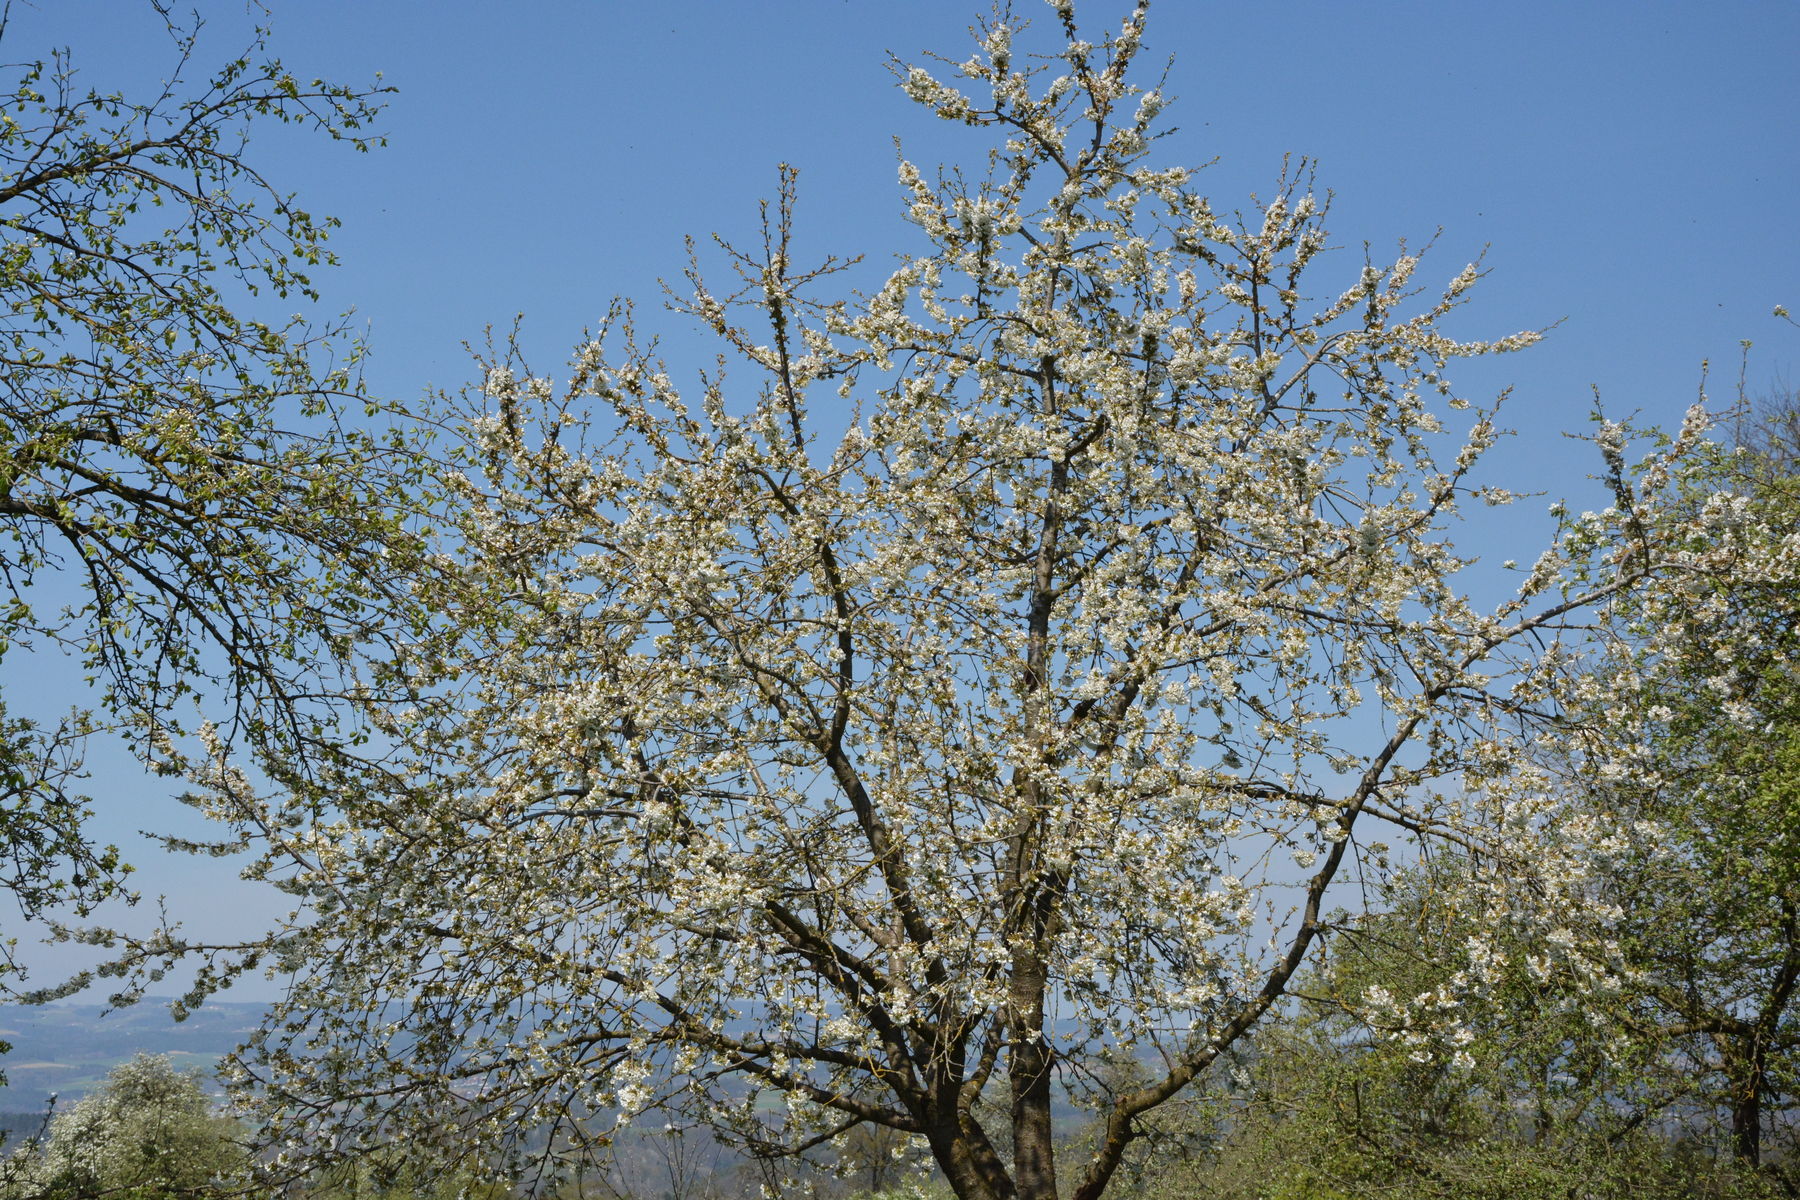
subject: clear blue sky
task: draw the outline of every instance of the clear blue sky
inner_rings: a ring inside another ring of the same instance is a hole
[[[1335,191],[1336,270],[1353,275],[1366,241],[1379,253],[1441,233],[1424,277],[1445,280],[1487,247],[1490,274],[1456,330],[1475,337],[1561,324],[1539,349],[1464,366],[1455,376],[1475,398],[1516,387],[1507,422],[1520,432],[1493,460],[1500,482],[1549,492],[1494,527],[1494,558],[1535,556],[1549,497],[1584,498],[1589,459],[1559,432],[1581,428],[1597,387],[1610,411],[1671,420],[1694,398],[1703,359],[1715,363],[1715,395],[1729,393],[1742,338],[1753,339],[1752,390],[1794,377],[1800,334],[1769,317],[1775,303],[1800,306],[1800,141],[1793,88],[1800,13],[1797,3],[1349,3],[1162,0],[1151,8],[1150,61],[1171,57],[1168,159],[1215,163],[1202,183],[1225,209],[1271,186],[1287,153],[1316,159],[1319,184]],[[287,136],[268,137],[253,157],[311,210],[340,216],[342,268],[324,280],[331,308],[355,308],[372,344],[371,386],[400,397],[463,384],[472,374],[461,344],[522,314],[537,369],[548,373],[615,293],[655,300],[658,277],[680,277],[685,234],[749,237],[782,160],[801,168],[800,243],[807,252],[869,255],[872,281],[893,253],[916,247],[894,188],[895,134],[915,162],[980,161],[981,134],[913,112],[884,65],[932,48],[962,59],[979,0],[594,0],[497,4],[457,0],[269,0],[276,45],[295,73],[357,83],[380,73],[397,88],[385,121],[390,147],[367,157]],[[247,893],[213,862],[161,862],[131,831],[179,819],[163,782],[140,780],[118,753],[95,755],[102,830],[144,868],[140,882],[198,929],[249,931],[277,902]],[[132,88],[169,70],[169,44],[141,0],[45,0],[14,6],[4,57],[13,62],[67,44],[90,86]],[[210,26],[197,58],[203,70],[244,44],[244,5],[201,2]],[[1117,22],[1124,0],[1083,0],[1088,25]],[[1019,0],[1016,10],[1050,31],[1047,5]],[[70,959],[46,955],[40,979]]]

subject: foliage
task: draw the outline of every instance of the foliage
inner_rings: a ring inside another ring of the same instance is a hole
[[[308,1200],[507,1200],[518,1193],[509,1187],[485,1182],[475,1175],[464,1172],[422,1172],[415,1166],[375,1152],[353,1162],[339,1163],[310,1182],[299,1192]]]
[[[316,300],[309,272],[332,259],[324,243],[333,223],[310,214],[263,176],[247,145],[253,130],[289,124],[368,150],[377,92],[298,78],[268,53],[266,34],[207,79],[194,79],[197,29],[170,24],[166,83],[143,99],[81,88],[65,53],[11,67],[0,125],[0,650],[15,678],[25,653],[80,660],[103,692],[99,708],[56,724],[0,707],[0,839],[7,864],[3,880],[28,919],[72,901],[82,913],[122,884],[117,852],[91,844],[79,782],[82,741],[100,725],[128,728],[146,761],[169,773],[182,770],[181,736],[195,728],[188,703],[203,697],[213,751],[280,745],[273,758],[292,763],[328,750],[329,663],[403,605],[394,579],[410,463],[399,447],[340,422],[379,416],[356,377],[360,350],[336,328],[256,318],[273,301]]]
[[[1163,95],[1133,84],[1145,8],[1095,43],[1056,0],[1058,43],[1036,56],[1011,12],[998,13],[954,86],[920,66],[903,70],[904,90],[946,119],[992,135],[985,175],[900,167],[905,212],[929,243],[867,298],[818,298],[837,262],[807,271],[792,261],[790,180],[754,253],[727,249],[739,281],[718,293],[695,267],[682,309],[716,337],[728,362],[684,393],[621,305],[556,385],[508,354],[484,364],[457,489],[455,564],[432,597],[452,618],[385,665],[416,693],[412,710],[370,713],[412,758],[355,788],[291,777],[273,794],[226,770],[206,778],[213,813],[263,842],[265,866],[311,906],[279,939],[294,993],[235,1068],[271,1137],[344,1157],[395,1144],[468,1157],[530,1133],[572,1163],[603,1150],[612,1121],[683,1106],[760,1154],[806,1154],[871,1123],[921,1142],[960,1198],[1101,1196],[1154,1111],[1206,1075],[1277,1008],[1305,963],[1356,928],[1400,841],[1465,851],[1487,953],[1419,1002],[1394,997],[1387,1021],[1455,1020],[1451,992],[1499,987],[1496,946],[1535,933],[1579,993],[1611,994],[1617,955],[1566,925],[1614,831],[1601,820],[1550,829],[1546,774],[1521,736],[1588,697],[1563,638],[1666,567],[1661,512],[1700,436],[1697,417],[1607,512],[1573,520],[1500,603],[1472,598],[1449,534],[1463,503],[1512,499],[1473,474],[1499,429],[1446,381],[1450,360],[1522,348],[1533,335],[1459,342],[1441,328],[1481,273],[1473,264],[1421,294],[1417,255],[1333,267],[1324,199],[1294,170],[1249,212],[1222,216],[1184,169],[1151,162]],[[1083,1150],[1059,1155],[1051,1107],[1064,1088],[1094,1108],[1099,1132]]]
[[[1661,1039],[1702,1081],[1707,1097],[1730,1114],[1737,1156],[1757,1164],[1772,1117],[1795,1104],[1800,1042],[1800,677],[1800,483],[1784,445],[1793,427],[1793,405],[1770,408],[1761,424],[1740,429],[1736,445],[1711,448],[1695,481],[1701,485],[1667,516],[1685,568],[1622,610],[1613,630],[1610,702],[1586,713],[1568,744],[1570,777],[1581,804],[1629,818],[1636,832],[1630,850],[1615,866],[1622,955],[1631,968],[1633,1010],[1625,1020],[1634,1037]]]
[[[1436,1195],[1757,1196],[1791,1193],[1794,1178],[1791,1112],[1800,1028],[1792,994],[1800,976],[1795,791],[1800,680],[1795,674],[1800,520],[1791,459],[1782,452],[1792,408],[1773,404],[1729,444],[1699,444],[1656,538],[1672,567],[1614,609],[1601,642],[1603,688],[1569,710],[1550,752],[1563,781],[1566,822],[1594,821],[1611,830],[1604,868],[1591,876],[1589,935],[1610,937],[1619,968],[1610,996],[1584,992],[1555,968],[1555,949],[1531,937],[1499,942],[1459,914],[1455,864],[1419,874],[1394,910],[1362,928],[1330,973],[1308,984],[1303,1015],[1259,1037],[1254,1088],[1227,1123],[1221,1151],[1165,1173],[1172,1194],[1236,1195],[1234,1178],[1278,1181],[1251,1193]],[[1455,1053],[1425,1026],[1386,1024],[1367,1001],[1376,989],[1434,997],[1465,938],[1494,966],[1479,1003],[1461,1005]]]
[[[1390,909],[1341,932],[1335,961],[1294,989],[1299,1006],[1259,1032],[1238,1087],[1216,1089],[1195,1109],[1165,1117],[1147,1159],[1137,1166],[1144,1196],[1770,1196],[1790,1193],[1795,1020],[1791,996],[1797,967],[1793,787],[1796,777],[1795,499],[1791,459],[1781,457],[1792,410],[1773,404],[1729,443],[1698,444],[1657,539],[1672,568],[1616,606],[1600,644],[1604,687],[1568,710],[1547,749],[1563,782],[1564,820],[1609,828],[1604,865],[1590,876],[1588,936],[1610,939],[1618,967],[1612,988],[1597,993],[1559,967],[1557,950],[1538,933],[1471,919],[1464,858],[1439,859],[1402,881]],[[1426,1010],[1454,1002],[1456,1021],[1435,1027]],[[1485,961],[1484,989],[1466,988],[1477,960]],[[1389,995],[1418,997],[1412,1006],[1383,1005]]]
[[[12,1200],[64,1197],[116,1196],[124,1200],[146,1200],[226,1193],[224,1181],[247,1163],[238,1127],[214,1112],[196,1073],[177,1071],[166,1057],[140,1056],[112,1071],[103,1086],[52,1120],[47,1141],[29,1143],[6,1161],[0,1180],[0,1193]]]
[[[1735,1167],[1690,1101],[1684,1063],[1669,1060],[1657,1038],[1620,1042],[1591,997],[1564,996],[1566,981],[1534,967],[1533,947],[1513,946],[1505,982],[1465,1009],[1455,1052],[1369,1017],[1365,997],[1371,987],[1438,993],[1446,975],[1444,941],[1467,935],[1470,916],[1455,911],[1459,865],[1448,863],[1408,880],[1392,910],[1366,924],[1332,970],[1302,981],[1298,1006],[1259,1032],[1246,1064],[1202,1116],[1187,1117],[1212,1133],[1204,1153],[1176,1155],[1152,1152],[1138,1193],[1148,1198],[1197,1196],[1258,1198],[1367,1196],[1492,1198],[1759,1197],[1781,1194],[1772,1181]],[[1158,1129],[1162,1142],[1187,1130]]]

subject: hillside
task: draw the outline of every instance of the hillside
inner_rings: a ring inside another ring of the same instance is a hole
[[[61,1003],[39,1007],[0,1006],[0,1039],[10,1043],[13,1049],[0,1060],[7,1084],[0,1088],[0,1112],[39,1112],[54,1093],[63,1105],[97,1085],[112,1067],[139,1053],[169,1054],[178,1066],[209,1069],[217,1059],[238,1045],[263,1017],[264,1004],[211,1000],[180,1024],[171,1018],[166,1000],[150,998],[133,1008],[109,1011],[100,1004]]]

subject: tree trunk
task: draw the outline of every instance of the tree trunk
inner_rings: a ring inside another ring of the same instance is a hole
[[[1760,1167],[1760,1135],[1762,1094],[1766,1086],[1766,1056],[1758,1038],[1754,1038],[1746,1053],[1737,1060],[1738,1071],[1734,1072],[1739,1077],[1732,1080],[1732,1133],[1735,1158],[1753,1167]]]
[[[926,1135],[936,1161],[959,1200],[1016,1200],[1016,1190],[995,1156],[981,1153],[976,1139],[966,1135],[953,1111],[947,1121],[940,1120],[929,1129]]]
[[[1012,987],[1014,1041],[1009,1048],[1009,1067],[1012,1097],[1011,1112],[1014,1143],[1014,1176],[1020,1200],[1058,1200],[1051,1110],[1053,1056],[1043,1030],[1046,972],[1035,954],[1024,954],[1016,958]]]

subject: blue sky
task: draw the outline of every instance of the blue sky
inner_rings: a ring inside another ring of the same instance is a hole
[[[1557,325],[1545,344],[1523,354],[1466,364],[1452,376],[1476,399],[1514,387],[1506,422],[1520,433],[1496,454],[1491,480],[1545,493],[1484,530],[1495,558],[1535,556],[1550,499],[1586,497],[1589,458],[1560,432],[1581,429],[1597,388],[1611,413],[1671,420],[1695,397],[1704,359],[1714,362],[1714,396],[1728,396],[1747,337],[1753,392],[1794,377],[1800,333],[1770,318],[1773,305],[1800,302],[1800,149],[1792,81],[1800,7],[1791,3],[1261,3],[1162,0],[1151,8],[1148,63],[1171,57],[1168,160],[1212,165],[1200,181],[1224,209],[1269,191],[1287,154],[1315,159],[1319,184],[1335,193],[1336,270],[1353,275],[1367,241],[1377,255],[1438,235],[1423,278],[1448,279],[1485,249],[1491,273],[1454,329],[1472,337]],[[799,167],[802,254],[867,254],[870,284],[895,253],[917,248],[894,185],[896,135],[914,162],[980,162],[982,134],[914,111],[885,65],[933,49],[962,59],[979,0],[699,0],[479,3],[468,0],[269,0],[275,45],[296,74],[393,84],[385,150],[366,156],[277,133],[252,154],[311,210],[340,216],[342,267],[324,279],[328,309],[353,309],[371,344],[370,386],[399,398],[462,385],[473,375],[463,344],[524,314],[525,345],[546,374],[616,294],[656,303],[658,278],[681,275],[686,234],[750,238],[781,161]],[[161,782],[138,779],[121,753],[94,754],[101,829],[143,867],[141,884],[197,929],[248,932],[279,904],[235,885],[217,863],[163,862],[132,831],[180,819]],[[131,0],[51,0],[14,8],[3,57],[16,62],[68,44],[88,86],[129,90],[166,74],[173,58],[147,4]],[[243,3],[201,3],[209,28],[196,59],[203,69],[243,47],[247,26]],[[1120,0],[1086,0],[1079,8],[1090,28],[1117,22]],[[1050,9],[1038,0],[1018,0],[1017,11],[1050,33]],[[698,344],[670,324],[672,366]],[[42,957],[41,979],[70,960],[61,953]]]

